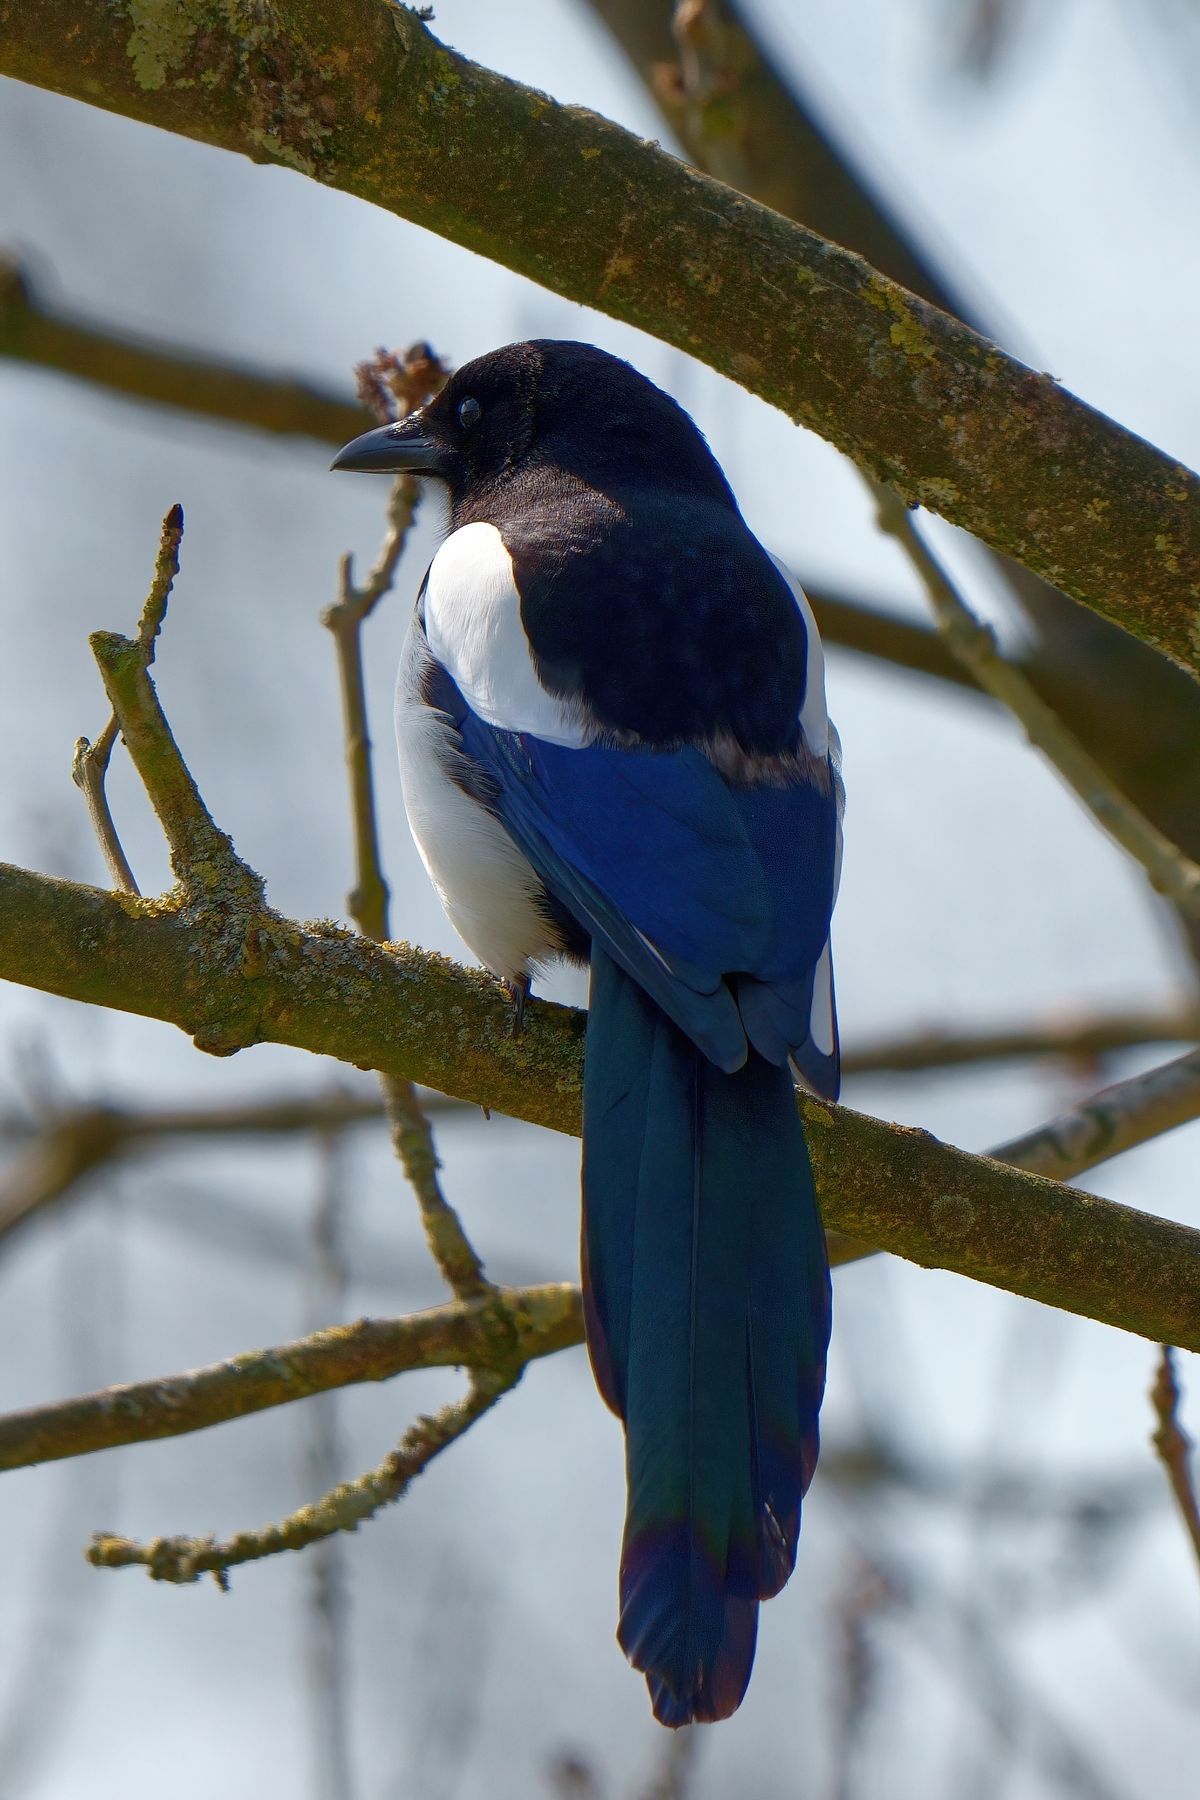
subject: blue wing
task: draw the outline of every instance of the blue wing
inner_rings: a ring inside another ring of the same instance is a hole
[[[485,724],[455,692],[437,698],[455,718],[467,757],[488,776],[491,804],[548,888],[719,1067],[732,1071],[744,1062],[748,1040],[775,1064],[799,1050],[801,1071],[824,1092],[837,1078],[819,1056],[804,1058],[814,1007],[814,975],[828,942],[838,830],[835,798],[807,781],[794,785],[730,786],[701,751],[562,745]]]

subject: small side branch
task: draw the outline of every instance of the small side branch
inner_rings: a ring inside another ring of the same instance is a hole
[[[113,710],[106,750],[92,765],[90,748],[77,746],[76,759],[88,797],[96,781],[89,769],[99,768],[101,784],[115,730],[119,730],[167,839],[173,868],[183,893],[235,905],[263,907],[263,882],[237,855],[228,836],[216,826],[176,745],[148,672],[172,584],[178,571],[178,554],[183,525],[182,508],[175,507],[165,520],[154,580],[134,639],[110,632],[94,632],[89,639]],[[114,866],[119,885],[136,894],[136,887],[128,887]],[[107,840],[102,821],[98,822],[102,842]]]
[[[117,833],[107,801],[105,782],[110,758],[119,728],[115,710],[94,745],[84,736],[76,741],[72,769],[73,780],[83,791],[98,841],[107,861],[115,889],[136,895],[140,892]],[[170,592],[179,568],[179,554],[184,526],[183,508],[177,503],[164,518],[152,583],[142,613],[137,638],[144,668],[153,662],[155,642],[164,619]]]
[[[1174,1355],[1171,1346],[1163,1344],[1155,1380],[1150,1395],[1158,1423],[1151,1441],[1164,1466],[1170,1486],[1198,1563],[1200,1563],[1200,1506],[1197,1502],[1191,1464],[1192,1442],[1179,1424],[1178,1411],[1181,1397],[1174,1365]]]
[[[113,1534],[96,1533],[85,1555],[95,1567],[144,1566],[153,1580],[189,1585],[210,1572],[225,1589],[230,1568],[291,1550],[299,1550],[342,1531],[351,1531],[400,1498],[437,1455],[465,1433],[519,1378],[519,1370],[510,1373],[472,1372],[466,1394],[431,1417],[421,1417],[378,1467],[336,1488],[277,1523],[227,1539],[177,1537],[157,1538],[144,1545]]]

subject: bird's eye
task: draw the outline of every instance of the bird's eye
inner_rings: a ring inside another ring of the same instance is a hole
[[[458,419],[463,428],[468,430],[478,423],[482,415],[482,408],[479,402],[471,396],[461,402],[458,409]]]

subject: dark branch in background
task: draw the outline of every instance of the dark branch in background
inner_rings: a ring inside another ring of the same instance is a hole
[[[0,355],[68,375],[80,376],[117,395],[211,418],[232,426],[303,435],[337,447],[365,428],[375,414],[374,404],[308,388],[295,378],[194,357],[174,346],[144,342],[48,310],[25,274],[0,256]],[[825,640],[910,670],[970,688],[972,684],[930,629],[907,621],[899,612],[883,611],[805,583]]]
[[[842,1075],[852,1077],[890,1073],[921,1073],[1001,1061],[1052,1058],[1088,1063],[1120,1051],[1158,1043],[1200,1041],[1200,1009],[1186,1006],[1168,1010],[1105,1014],[1062,1013],[1009,1028],[960,1031],[936,1030],[909,1032],[852,1043],[842,1054]]]
[[[587,1],[657,100],[691,159],[759,200],[862,256],[880,271],[978,330],[988,330],[987,308],[973,305],[880,192],[793,72],[783,75],[736,0],[592,0]],[[1051,586],[1001,558],[996,566],[1036,630],[1026,669],[1037,689],[1140,811],[1192,858],[1200,862],[1200,695],[1180,672],[1089,613],[1082,613]],[[691,21],[693,79],[671,23],[679,14]],[[703,64],[697,93],[694,66],[696,32],[701,33]],[[1114,690],[1126,697],[1120,708],[1110,704]],[[1200,955],[1200,931],[1191,928],[1191,940]]]
[[[1104,831],[1141,865],[1156,891],[1168,897],[1194,926],[1200,927],[1200,866],[1187,857],[1119,792],[1101,767],[1041,697],[1021,670],[1001,656],[993,631],[976,617],[915,525],[910,510],[890,489],[868,482],[876,500],[879,527],[898,541],[923,583],[946,644],[984,689],[1014,714],[1032,745],[1050,762]]]
[[[339,445],[366,428],[371,417],[351,396],[328,391],[290,375],[272,375],[162,343],[150,342],[75,316],[49,304],[26,269],[0,255],[0,356],[83,380],[130,399],[187,411],[220,423],[249,426],[272,433],[306,436]]]
[[[19,1148],[0,1179],[0,1240],[96,1173],[125,1158],[150,1152],[172,1142],[245,1136],[283,1136],[326,1133],[382,1119],[382,1102],[375,1096],[336,1090],[236,1103],[137,1110],[101,1103],[70,1107],[38,1118],[10,1115],[0,1118],[0,1140],[17,1141]],[[423,1095],[423,1110],[445,1110],[459,1105],[440,1095]]]
[[[820,584],[801,582],[817,619],[823,642],[886,662],[899,669],[953,684],[980,698],[985,698],[968,673],[961,668],[935,632],[906,618],[900,611],[882,610],[833,593]]]
[[[221,0],[194,0],[171,33],[156,32],[143,7],[121,0],[0,0],[0,71],[254,158],[286,165],[426,226],[569,297],[626,320],[697,356],[823,435],[908,500],[928,505],[1193,670],[1200,669],[1195,613],[1200,596],[1200,483],[1192,473],[832,243],[693,171],[609,122],[495,75],[442,47],[413,13],[375,0],[346,0],[336,9],[300,0],[245,14]]]

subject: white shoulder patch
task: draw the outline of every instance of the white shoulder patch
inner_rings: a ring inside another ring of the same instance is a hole
[[[520,602],[512,562],[499,531],[492,525],[478,521],[455,530],[438,550],[429,569],[425,598],[425,629],[430,651],[452,676],[471,709],[487,723],[501,729],[528,733],[557,744],[579,747],[588,741],[586,728],[569,705],[546,690],[537,677],[520,614]]]
[[[772,556],[772,561],[785,580],[801,615],[806,630],[807,654],[805,694],[799,721],[806,742],[813,755],[822,759],[829,753],[831,729],[826,707],[823,649],[815,617],[805,594],[791,572],[779,558]]]

